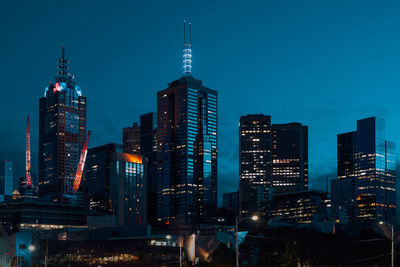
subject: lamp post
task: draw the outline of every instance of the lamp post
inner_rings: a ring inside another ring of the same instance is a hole
[[[255,216],[242,218],[236,217],[235,222],[235,228],[236,246],[236,267],[239,267],[239,251],[238,234],[238,226],[241,221],[242,223],[242,221],[250,218],[251,220],[256,221],[258,220],[258,216],[257,215],[253,215]]]
[[[391,230],[391,267],[394,267],[394,225],[389,223],[386,223],[390,226]],[[378,223],[382,225],[385,223],[381,221]]]

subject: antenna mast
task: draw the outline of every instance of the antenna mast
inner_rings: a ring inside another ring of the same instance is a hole
[[[192,76],[192,53],[191,34],[191,24],[189,21],[189,30],[188,34],[189,36],[187,41],[186,36],[186,20],[184,20],[184,35],[183,54],[183,76]]]

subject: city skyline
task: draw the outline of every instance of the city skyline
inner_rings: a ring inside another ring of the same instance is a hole
[[[338,26],[345,36],[335,36],[339,30],[323,26],[332,26],[327,19],[320,18],[322,26],[307,28],[311,21],[302,21],[297,25],[272,26],[268,24],[278,15],[268,19],[258,18],[246,22],[246,25],[236,24],[228,17],[239,10],[217,17],[211,16],[210,22],[200,20],[200,11],[195,12],[193,7],[185,6],[187,13],[168,20],[166,25],[140,17],[132,20],[126,18],[118,22],[106,21],[112,25],[102,36],[96,36],[101,30],[97,28],[95,15],[104,14],[105,3],[101,3],[88,18],[88,31],[92,26],[95,32],[86,37],[77,24],[71,24],[69,29],[60,22],[54,23],[60,27],[60,36],[43,38],[52,31],[54,25],[43,25],[47,20],[40,17],[45,10],[37,10],[30,15],[37,19],[16,39],[13,32],[6,32],[6,38],[10,43],[0,45],[5,64],[0,67],[3,83],[3,92],[12,99],[1,106],[0,112],[11,115],[1,117],[1,125],[8,125],[0,130],[1,142],[0,159],[13,160],[15,178],[25,175],[25,116],[29,114],[31,118],[32,171],[37,174],[38,164],[38,98],[43,96],[44,89],[55,74],[61,46],[65,45],[72,73],[77,74],[76,80],[88,98],[88,129],[94,131],[89,148],[112,142],[121,143],[121,129],[139,120],[139,115],[156,110],[156,94],[159,88],[165,88],[169,81],[180,78],[182,37],[181,26],[184,19],[189,17],[193,24],[193,75],[205,81],[209,87],[218,89],[219,99],[219,197],[222,193],[236,190],[238,179],[238,146],[237,125],[241,115],[256,113],[271,115],[274,123],[299,122],[309,126],[309,151],[310,189],[320,189],[319,179],[324,189],[325,179],[321,181],[320,176],[336,176],[336,134],[354,129],[356,120],[376,115],[384,118],[387,122],[387,138],[400,144],[395,134],[399,129],[395,104],[399,94],[396,90],[400,82],[397,77],[400,67],[400,55],[376,49],[374,44],[361,43],[367,32],[358,32],[356,37],[346,36],[360,27],[367,27],[376,40],[378,34],[382,35],[380,40],[388,46],[396,45],[389,35],[395,35],[396,27],[380,13],[378,21],[392,26],[388,32],[375,32],[367,22],[368,16],[380,12],[372,10],[373,4],[366,4],[356,19],[353,12],[346,15],[339,12],[340,4],[325,4],[324,8],[335,7],[332,12],[337,15],[342,14],[346,21],[361,20],[347,30],[344,23]],[[222,28],[237,30],[252,42],[244,46],[239,35],[225,32],[217,37]],[[295,31],[297,46],[290,44],[283,34],[278,33],[278,29],[288,32]],[[57,15],[65,17],[69,8],[82,12],[87,4],[73,3],[65,6],[66,12]],[[20,109],[14,112],[6,112],[16,105],[17,95],[24,94]],[[108,43],[110,37],[117,39],[120,51],[110,49],[114,43]],[[11,25],[12,3],[8,3],[11,13],[0,18]],[[167,40],[154,47],[148,43],[155,38]],[[268,7],[282,12],[281,8],[267,3],[261,10],[266,11]],[[272,34],[270,39],[255,22],[268,26],[265,31]],[[305,19],[309,11],[303,8],[297,18]],[[24,15],[31,7],[27,4],[20,12]],[[313,52],[313,41],[322,47]],[[384,12],[395,12],[400,6],[396,6],[391,10],[385,8]],[[71,34],[81,37],[81,41],[73,40]],[[113,31],[118,25],[126,31]],[[281,43],[285,43],[284,47],[274,52]],[[112,111],[102,109],[105,103]],[[246,5],[245,11],[256,9]],[[122,5],[115,8],[122,12]],[[164,6],[157,13],[167,10]],[[312,33],[317,34],[320,38],[312,37]],[[147,6],[135,7],[147,10]],[[22,26],[16,23],[14,30]],[[330,65],[335,56],[339,58]],[[277,101],[271,104],[270,97]],[[291,6],[289,14],[296,8]]]

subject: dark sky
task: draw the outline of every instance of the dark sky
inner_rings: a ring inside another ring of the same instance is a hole
[[[0,88],[1,92],[0,113],[0,159],[14,160],[16,177],[24,175],[25,115],[31,114],[33,169],[37,170],[38,124],[38,103],[46,86],[56,74],[56,61],[60,55],[61,46],[65,45],[72,72],[88,100],[88,129],[93,131],[90,147],[110,142],[121,142],[122,128],[138,120],[140,114],[156,110],[156,92],[167,87],[168,83],[180,77],[183,19],[192,20],[193,61],[193,74],[207,86],[219,92],[219,194],[236,189],[238,178],[238,122],[241,115],[252,113],[272,114],[272,123],[300,122],[309,126],[309,163],[311,189],[324,188],[324,177],[336,173],[336,134],[356,129],[356,120],[375,115],[386,119],[387,138],[400,144],[400,113],[398,104],[400,95],[400,1],[394,1],[285,1],[207,1],[201,0],[171,1],[160,0],[102,1],[98,0],[72,1],[23,1],[15,0],[0,2]]]

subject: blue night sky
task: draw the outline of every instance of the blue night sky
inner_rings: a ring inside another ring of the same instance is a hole
[[[400,111],[398,105],[400,94],[400,1],[394,1],[302,1],[153,1],[101,1],[97,0],[77,1],[1,1],[0,8],[0,87],[1,91],[0,118],[0,158],[14,161],[16,177],[24,175],[25,115],[31,114],[33,170],[37,172],[38,122],[38,104],[46,86],[56,74],[56,60],[60,57],[61,46],[65,45],[72,72],[88,100],[88,129],[92,130],[90,147],[110,142],[121,142],[122,128],[138,120],[140,114],[156,110],[156,92],[167,87],[168,83],[180,77],[183,19],[192,20],[193,61],[193,74],[207,86],[219,92],[219,193],[236,190],[238,179],[238,122],[241,115],[252,113],[271,114],[273,123],[300,122],[309,126],[309,163],[311,189],[324,189],[325,176],[334,176],[336,171],[336,134],[356,129],[356,119],[377,115],[386,119],[386,138],[400,144]]]

